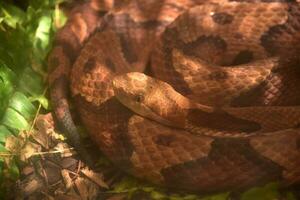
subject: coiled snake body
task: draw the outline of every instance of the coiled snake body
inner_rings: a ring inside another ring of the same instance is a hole
[[[276,180],[288,185],[299,182],[300,178],[300,83],[299,53],[300,41],[300,5],[292,1],[281,1],[195,0],[160,0],[102,1],[91,0],[74,8],[66,25],[57,34],[54,47],[49,57],[48,63],[50,71],[49,80],[51,97],[56,117],[66,132],[73,145],[82,153],[86,153],[79,143],[77,132],[70,115],[67,97],[69,88],[82,122],[103,153],[124,170],[129,173],[157,184],[173,188],[202,192],[210,192],[242,189]],[[160,80],[150,78],[138,72],[144,72]]]

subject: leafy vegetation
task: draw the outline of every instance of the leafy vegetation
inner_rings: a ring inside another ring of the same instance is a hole
[[[28,132],[32,129],[35,117],[42,109],[49,113],[49,105],[47,97],[45,96],[47,88],[46,83],[47,76],[46,69],[46,57],[51,47],[51,43],[56,29],[64,23],[65,17],[58,8],[58,4],[65,0],[29,0],[25,11],[17,7],[10,3],[0,2],[0,153],[0,199],[4,199],[5,195],[5,186],[9,181],[13,182],[19,178],[18,163],[19,156],[18,152],[12,152],[8,150],[6,143],[8,137],[16,137],[23,132]],[[106,192],[111,193],[125,193],[129,197],[140,191],[147,192],[152,199],[189,200],[224,200],[228,198],[228,193],[214,195],[207,197],[200,197],[196,195],[187,195],[171,194],[164,192],[159,188],[140,182],[133,178],[127,177],[122,180],[112,189]],[[245,193],[242,197],[242,200],[270,200],[277,199],[279,195],[276,184],[271,184],[262,188],[254,188]],[[292,193],[288,199],[294,199]]]
[[[8,153],[5,147],[5,141],[8,136],[17,136],[21,131],[30,130],[34,118],[40,106],[48,110],[48,101],[45,95],[46,86],[45,85],[46,74],[45,65],[45,59],[50,47],[50,43],[53,37],[57,23],[62,23],[63,17],[58,18],[59,13],[57,9],[58,1],[31,0],[26,11],[24,11],[14,5],[0,1],[0,96],[0,149],[3,155],[7,155],[4,152]],[[1,183],[7,183],[7,179],[14,179],[18,178],[18,168],[14,159],[6,163],[3,156],[0,159]]]

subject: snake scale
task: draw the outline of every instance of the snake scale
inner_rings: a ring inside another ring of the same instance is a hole
[[[296,1],[288,0],[134,0],[127,1],[109,0],[91,0],[80,3],[72,9],[67,23],[56,35],[53,48],[48,58],[50,94],[56,118],[74,147],[83,155],[89,156],[82,147],[70,113],[69,98],[73,101],[77,112],[92,139],[112,162],[128,173],[156,184],[172,188],[206,193],[230,190],[240,190],[256,185],[260,185],[277,180],[285,186],[300,182],[300,70],[299,66],[300,28],[300,6]],[[156,78],[150,78],[141,72]],[[143,110],[146,106],[147,113]]]

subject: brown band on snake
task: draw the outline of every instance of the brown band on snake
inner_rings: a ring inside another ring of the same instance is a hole
[[[191,109],[188,114],[187,116],[187,120],[189,120],[191,124],[194,124],[198,126],[213,129],[221,130],[231,132],[239,132],[252,133],[261,129],[261,125],[257,123],[249,120],[245,120],[240,118],[235,117],[227,113],[221,111],[217,111],[212,113],[206,113],[197,109]]]
[[[234,99],[233,100],[230,105],[236,107],[245,106],[292,106],[299,105],[300,101],[300,85],[298,84],[300,80],[300,71],[298,65],[287,67],[279,68],[267,77],[261,84],[254,88],[242,94]]]
[[[231,23],[234,18],[234,16],[229,14],[225,12],[220,12],[213,14],[212,17],[215,23],[217,23],[223,25],[230,23]]]
[[[130,34],[127,32],[126,27],[131,27],[135,24],[128,15],[124,14],[125,15],[118,15],[115,17],[114,15],[108,16],[109,18],[108,22],[107,22],[110,27],[114,27],[115,26],[119,27],[118,31],[122,33],[118,34],[120,41],[121,46],[124,53],[125,59],[130,63],[136,62],[138,58],[136,56],[134,53],[134,51],[129,39],[128,39]],[[118,23],[119,24],[114,24],[114,23]]]
[[[132,114],[123,106],[115,99],[111,99],[101,106],[96,106],[87,101],[79,95],[74,97],[75,105],[78,106],[82,121],[86,126],[86,127],[94,141],[100,148],[102,152],[106,155],[112,155],[112,161],[118,166],[128,172],[131,172],[132,167],[132,163],[130,162],[130,158],[132,155],[135,148],[131,143],[128,134],[128,128],[127,124]],[[105,114],[110,113],[111,116],[116,116],[118,117],[107,118]]]
[[[192,42],[186,43],[183,42],[176,48],[180,48],[187,56],[194,56],[200,59],[204,60],[208,62],[214,62],[214,56],[215,58],[218,54],[227,50],[227,45],[226,43],[221,37],[217,36],[200,36],[198,39]]]
[[[107,26],[111,29],[114,30],[119,38],[122,51],[127,62],[131,64],[141,61],[141,54],[139,58],[137,53],[138,49],[137,45],[142,45],[136,43],[135,38],[132,37],[141,33],[145,33],[141,36],[145,40],[151,39],[155,37],[156,31],[159,27],[164,26],[167,22],[163,21],[159,21],[154,19],[145,21],[134,21],[131,16],[127,13],[122,13],[115,15],[110,15],[106,16],[107,20],[106,21]],[[145,53],[143,54],[148,54],[150,47],[143,46]],[[141,65],[145,65],[143,62]]]
[[[179,25],[185,21],[191,21],[186,25],[192,27],[194,23],[196,23],[195,19],[187,13],[185,13],[176,20],[179,23],[174,23],[174,26],[168,27],[164,33],[159,44],[155,50],[152,61],[152,65],[155,66],[153,71],[155,76],[173,85],[175,89],[185,96],[189,96],[193,94],[190,88],[192,88],[186,82],[180,73],[179,73],[174,69],[172,55],[172,50],[176,48],[181,49],[186,55],[199,57],[208,62],[212,62],[216,63],[220,62],[220,58],[219,54],[221,54],[227,50],[227,45],[223,38],[216,35],[211,35],[205,32],[201,35],[194,39],[185,39],[189,41],[182,40],[175,25]],[[187,30],[185,34],[189,34]],[[161,42],[163,45],[159,46]],[[172,84],[172,83],[176,82],[176,84]]]
[[[83,68],[84,73],[89,73],[93,71],[93,69],[97,68],[96,67],[96,63],[97,61],[95,57],[91,57],[91,59],[90,57],[84,65]]]
[[[234,66],[243,64],[251,62],[253,59],[253,52],[252,52],[248,50],[243,50],[245,51],[241,51],[234,59],[232,63],[233,66],[234,64]]]
[[[297,132],[297,129],[290,129],[284,132],[279,131],[270,137],[267,135],[255,137],[250,139],[250,143],[253,148],[254,149],[266,158],[276,163],[283,168],[282,176],[286,179],[290,179],[292,183],[299,181],[300,177],[300,168],[295,166],[299,166],[300,162],[297,158],[300,156],[299,147],[300,136]],[[277,152],[271,150],[270,148],[281,149]],[[289,159],[295,160],[293,162],[288,162]],[[289,158],[288,160],[286,155],[288,155]]]
[[[262,35],[261,39],[261,43],[264,48],[272,55],[281,53],[282,54],[287,54],[287,56],[294,56],[296,52],[299,48],[299,43],[298,45],[296,41],[298,41],[299,37],[297,36],[292,37],[292,38],[287,35],[281,33],[286,32],[291,34],[300,31],[300,26],[296,19],[299,18],[299,7],[295,6],[299,3],[292,3],[288,5],[288,14],[286,22],[283,24],[277,25],[270,27],[268,31],[264,34]],[[284,47],[283,52],[282,51],[282,47]]]
[[[164,175],[166,183],[174,188],[189,186],[186,190],[195,190],[191,186],[202,188],[208,188],[208,190],[204,190],[201,192],[213,192],[223,190],[241,189],[246,188],[252,185],[259,185],[276,180],[281,179],[281,168],[275,163],[262,156],[252,148],[247,140],[239,139],[215,139],[212,143],[212,147],[208,156],[200,159],[176,165],[162,170],[162,174]],[[237,175],[242,171],[244,172],[243,176]],[[222,164],[226,161],[227,165],[225,166]],[[243,166],[239,164],[243,162]],[[210,177],[216,177],[213,179]],[[238,183],[244,183],[242,184],[236,184]]]
[[[168,73],[170,78],[171,77],[176,77],[176,81],[179,83],[175,85],[175,90],[180,91],[183,95],[187,96],[192,93],[192,92],[188,86],[183,79],[184,79],[181,74],[171,69],[173,69],[172,64],[173,66],[172,60],[173,62],[172,55],[172,49],[177,46],[180,41],[178,41],[178,34],[176,29],[171,28],[167,27],[164,34],[158,44],[163,46],[157,47],[162,49],[158,50],[154,50],[154,53],[152,57],[151,64],[153,65],[157,65],[157,66],[154,71],[154,75],[159,77],[160,72],[156,72],[156,69],[162,68],[160,69],[163,70],[165,69],[161,67],[163,65],[170,70]],[[162,57],[161,56],[165,58],[164,60],[157,60],[158,56]],[[161,54],[162,55],[157,55],[157,54]],[[165,81],[168,82],[168,80]]]

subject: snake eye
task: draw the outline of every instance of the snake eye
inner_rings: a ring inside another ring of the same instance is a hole
[[[137,95],[135,100],[137,101],[135,102],[141,103],[142,102],[144,98],[143,99],[143,95],[139,94],[140,95]]]

